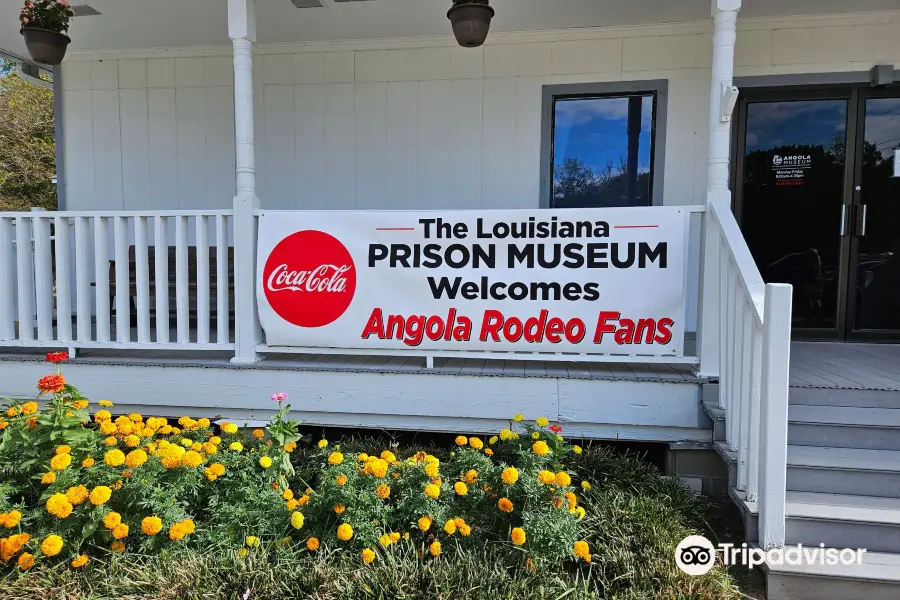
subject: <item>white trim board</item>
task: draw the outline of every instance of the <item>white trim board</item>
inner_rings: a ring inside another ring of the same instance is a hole
[[[65,366],[65,377],[91,399],[110,399],[120,411],[136,410],[168,416],[201,415],[239,420],[266,420],[274,408],[269,398],[273,392],[287,391],[298,418],[312,425],[444,431],[489,432],[503,428],[513,414],[520,412],[531,417],[543,415],[562,424],[567,436],[650,441],[710,441],[710,423],[699,407],[700,384],[633,381],[572,380],[561,378],[483,377],[459,375],[352,373],[321,371],[296,371],[185,366],[171,367],[149,365],[119,366],[71,363]],[[34,397],[35,381],[49,372],[46,363],[2,361],[0,365],[0,396]]]

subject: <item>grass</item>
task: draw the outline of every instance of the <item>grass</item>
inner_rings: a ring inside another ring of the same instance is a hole
[[[728,600],[742,597],[725,571],[719,567],[702,577],[692,578],[678,571],[673,560],[674,547],[688,534],[706,529],[706,520],[711,504],[672,480],[662,478],[656,469],[633,455],[619,456],[606,448],[588,448],[579,462],[579,473],[595,485],[584,497],[588,538],[595,559],[591,565],[533,563],[524,555],[491,545],[461,554],[447,548],[439,560],[418,560],[418,549],[408,542],[392,546],[393,551],[366,568],[357,557],[323,552],[312,555],[297,547],[270,546],[253,549],[246,558],[239,558],[235,548],[211,547],[202,552],[170,552],[159,556],[111,555],[108,562],[93,560],[85,570],[75,571],[63,565],[20,575],[14,571],[0,579],[0,600],[109,600],[281,600],[289,598],[323,600],[424,600],[665,599]],[[362,438],[342,441],[344,452],[377,445]],[[303,458],[298,454],[297,461],[302,476]]]

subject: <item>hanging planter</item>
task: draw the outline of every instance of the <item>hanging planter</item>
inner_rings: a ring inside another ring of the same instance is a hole
[[[67,0],[26,0],[24,7],[20,13],[21,33],[24,37],[27,49],[32,59],[43,64],[56,65],[61,63],[65,55],[67,47],[71,40],[65,33],[68,29],[69,21],[74,14]]]
[[[487,0],[454,0],[453,5],[446,14],[451,22],[454,34],[459,45],[463,47],[480,47],[484,42],[488,34],[492,18],[496,12],[490,7]]]

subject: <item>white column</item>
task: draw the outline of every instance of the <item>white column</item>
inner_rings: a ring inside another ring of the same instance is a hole
[[[736,98],[736,92],[732,85],[734,66],[734,51],[736,36],[736,19],[741,6],[741,0],[712,0],[712,15],[714,19],[712,70],[710,93],[707,174],[707,208],[712,200],[721,199],[730,207],[731,197],[728,186],[731,137],[731,114]],[[697,339],[700,362],[698,375],[716,378],[720,373],[719,363],[720,357],[719,336],[720,318],[719,286],[720,234],[708,211],[703,217],[701,244],[700,292]]]
[[[255,277],[256,232],[255,213],[260,204],[256,194],[253,99],[252,50],[256,37],[255,0],[228,0],[228,27],[233,46],[236,165],[237,194],[233,202],[234,224],[235,354],[231,362],[239,364],[251,364],[259,361],[255,347],[261,340],[255,293],[256,284]],[[228,318],[225,314],[217,318]]]

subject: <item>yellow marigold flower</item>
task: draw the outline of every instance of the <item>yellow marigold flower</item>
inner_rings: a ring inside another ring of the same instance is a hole
[[[176,523],[169,528],[168,534],[170,541],[178,541],[184,538],[187,532],[185,528],[182,523]]]
[[[15,407],[11,407],[6,411],[7,416],[12,417],[14,417],[18,415],[17,409]]]
[[[323,449],[327,447],[328,445],[328,441],[324,439],[321,439],[317,444],[317,445],[319,449]]]
[[[120,435],[127,435],[132,432],[134,428],[134,424],[127,416],[121,416],[115,419],[115,424],[117,431]]]
[[[540,439],[540,432],[535,431],[535,432],[532,433],[531,436],[533,440],[537,440]]]
[[[542,484],[546,485],[550,485],[555,483],[556,479],[556,475],[552,471],[546,470],[541,470],[538,475],[538,479]]]
[[[72,560],[71,565],[74,568],[80,568],[84,566],[88,563],[89,558],[87,555],[83,554]]]
[[[200,418],[197,422],[198,427],[201,428],[205,429],[210,427],[210,420],[207,418]]]
[[[469,437],[469,443],[470,447],[476,450],[480,450],[484,447],[484,443],[480,438],[476,437]]]
[[[366,548],[362,551],[361,556],[362,560],[367,564],[371,564],[375,559],[376,556],[374,551],[370,548]]]
[[[238,430],[238,426],[234,424],[230,423],[221,423],[221,429],[224,433],[229,434],[236,434]]]
[[[17,564],[22,571],[26,571],[33,566],[35,562],[35,558],[33,554],[26,552],[18,557]]]
[[[291,524],[294,529],[301,529],[304,525],[304,515],[300,512],[296,511],[291,514]]]
[[[203,457],[199,453],[191,450],[185,452],[181,458],[181,464],[186,467],[190,468],[194,468],[200,465],[203,461]]]
[[[202,451],[204,446],[201,442],[193,442],[190,446],[190,450],[191,450],[198,453]]]
[[[135,448],[139,446],[141,442],[140,436],[133,434],[125,436],[124,441],[125,445],[130,448]]]
[[[94,413],[94,421],[98,423],[109,420],[113,417],[110,412],[106,410],[99,410]]]
[[[286,508],[290,511],[291,511],[295,510],[299,503],[297,499],[292,499],[286,502]]]
[[[343,504],[337,504],[333,507],[333,511],[337,514],[341,514],[345,512],[346,508]]]
[[[524,420],[524,414],[523,416],[520,412],[519,414],[514,415],[513,420],[515,422],[520,422]]]
[[[50,462],[50,468],[55,471],[60,471],[66,469],[72,463],[72,458],[70,454],[58,454],[53,457]]]
[[[398,461],[394,453],[388,450],[384,450],[379,457],[384,460],[390,464]]]
[[[125,456],[123,452],[117,449],[114,449],[107,452],[104,456],[104,460],[107,465],[113,467],[117,467],[122,465],[125,461]]]
[[[222,441],[220,436],[214,436],[210,437],[209,442],[217,446],[221,444],[221,440]]]
[[[383,500],[389,498],[391,491],[390,487],[385,484],[380,484],[376,490],[377,497]]]
[[[401,537],[400,533],[396,532],[393,532],[389,534],[390,540],[394,543],[398,542]]]
[[[574,543],[573,552],[577,558],[581,558],[590,564],[591,561],[591,555],[589,549],[588,543],[584,540],[580,540]]]
[[[383,534],[379,539],[379,543],[384,547],[385,547],[389,546],[392,542],[391,537],[387,534]]]
[[[82,399],[77,401],[73,403],[73,407],[78,410],[83,409],[87,407],[89,403],[87,400]]]
[[[518,470],[513,467],[507,467],[502,471],[501,476],[502,481],[509,485],[515,484],[519,477]]]
[[[135,468],[139,467],[146,463],[148,457],[145,451],[141,449],[137,449],[128,453],[125,458],[125,463],[128,467]]]
[[[437,499],[440,493],[440,487],[434,484],[430,484],[425,486],[424,491],[425,495],[433,499]]]
[[[143,416],[138,413],[132,413],[128,415],[128,417],[133,423],[138,423],[143,421]]]
[[[7,528],[12,528],[16,527],[19,523],[21,519],[21,512],[17,510],[12,510],[9,514],[0,515],[0,524]]]
[[[58,455],[67,454],[71,454],[71,447],[67,445],[61,445],[55,449],[55,454]]]
[[[229,450],[234,451],[232,452],[240,453],[243,449],[243,445],[239,442],[232,442],[229,446]]]
[[[129,527],[126,523],[121,523],[112,528],[112,535],[116,540],[120,540],[126,538],[129,534]]]
[[[446,521],[443,528],[444,532],[449,535],[453,535],[457,529],[457,525],[455,519],[451,519]]]
[[[334,452],[329,455],[327,460],[330,465],[339,465],[343,462],[344,458],[343,454],[339,452]]]
[[[433,541],[429,546],[429,552],[431,556],[436,557],[440,556],[441,552],[441,545],[439,541]]]
[[[243,559],[244,558],[248,555],[248,551],[247,548],[242,547],[238,552],[238,557]]]
[[[267,469],[271,467],[272,465],[272,459],[268,456],[264,456],[259,459],[259,466],[263,468],[263,469]]]
[[[505,428],[500,430],[499,437],[501,440],[506,441],[513,438],[513,432],[509,429]]]
[[[498,436],[492,436],[491,438],[490,436],[488,443],[492,445],[497,443],[498,439],[499,439]]]
[[[576,515],[578,519],[578,520],[582,520],[585,516],[586,512],[584,508],[582,507],[577,507],[575,510]]]
[[[105,435],[114,435],[118,434],[118,430],[114,423],[108,420],[100,422],[99,431]]]
[[[495,453],[494,452],[491,448],[487,448],[486,450],[485,448],[485,453],[487,456],[491,456]]]
[[[283,491],[281,495],[284,500],[288,501],[294,498],[294,494],[292,490],[288,489],[287,489]]]
[[[292,453],[296,448],[297,443],[292,441],[284,445],[283,450],[288,453]]]
[[[368,460],[365,468],[365,472],[377,478],[382,478],[386,476],[389,464],[384,460],[379,458]]]
[[[417,523],[420,530],[424,532],[428,531],[432,525],[433,521],[430,516],[423,516],[418,519]]]
[[[255,547],[259,545],[260,541],[260,539],[256,536],[248,536],[245,541],[246,546],[251,547]]]
[[[80,505],[82,503],[87,499],[89,491],[84,485],[80,485],[75,487],[71,487],[67,490],[66,495],[67,500],[74,506]]]
[[[455,442],[457,446],[464,446],[468,444],[468,438],[464,436],[460,435],[461,436],[456,437]]]
[[[51,557],[59,554],[63,546],[63,539],[58,535],[53,534],[46,537],[41,544],[40,548],[43,554]]]
[[[105,442],[104,442],[106,446],[113,446],[117,444],[117,438],[113,436],[110,436],[105,439]]]
[[[556,483],[560,486],[569,486],[571,483],[571,478],[569,474],[561,471],[557,473],[555,477]]]
[[[352,526],[346,523],[342,523],[337,529],[337,534],[338,538],[342,541],[349,541],[352,537],[354,532]]]
[[[549,448],[546,442],[542,440],[534,443],[532,449],[535,454],[539,456],[546,456],[549,452]]]
[[[461,482],[456,482],[454,485],[454,490],[457,495],[461,496],[465,496],[468,492],[468,488],[465,483]]]
[[[42,476],[41,482],[46,485],[51,484],[55,482],[57,477],[55,472],[50,471],[46,473]]]
[[[187,438],[183,438],[180,440],[180,444],[185,448],[189,448],[193,445],[193,441]]]
[[[546,427],[550,424],[549,423],[548,419],[545,417],[538,417],[535,422],[538,427]]]
[[[439,463],[434,462],[430,462],[425,465],[425,473],[430,477],[439,477]]]
[[[113,402],[112,402],[108,400],[100,400],[96,403],[100,406],[105,407],[109,407],[113,406]]]
[[[124,543],[120,541],[117,541],[112,543],[111,547],[111,551],[114,553],[119,553],[124,552],[125,548],[125,547]]]
[[[215,475],[222,476],[225,474],[226,470],[225,466],[220,463],[213,463],[210,467]]]
[[[574,493],[569,491],[564,494],[566,501],[569,506],[570,512],[574,512],[575,507],[577,503],[577,497]]]
[[[38,403],[31,401],[24,404],[22,410],[22,415],[28,415],[37,412],[38,408]]]
[[[498,509],[503,512],[508,513],[512,512],[514,508],[513,504],[508,498],[504,497],[498,500]]]
[[[305,494],[305,495],[299,498],[297,503],[301,506],[305,505],[309,502],[310,496]]]
[[[512,530],[511,535],[511,539],[514,545],[519,546],[524,545],[526,541],[526,534],[523,528],[516,527]]]
[[[60,493],[54,493],[47,501],[45,507],[48,512],[58,518],[63,519],[69,516],[73,510],[73,506],[64,494]]]
[[[184,519],[181,523],[185,530],[187,534],[192,534],[195,532],[196,528],[194,521],[190,519]]]
[[[162,529],[162,522],[160,518],[155,516],[149,516],[142,519],[141,526],[142,532],[149,536],[157,535]]]
[[[110,499],[112,490],[109,487],[100,485],[102,486],[97,486],[90,492],[89,499],[91,503],[96,506],[103,505]]]
[[[265,437],[265,432],[261,429],[254,429],[252,433],[253,437],[259,440],[263,439],[264,435]]]
[[[470,536],[471,532],[471,528],[468,524],[464,523],[460,525],[458,525],[458,530],[461,536],[466,537]]]
[[[82,461],[82,465],[84,468],[88,468],[92,467],[95,463],[95,460],[91,457],[87,457]]]
[[[465,473],[465,482],[471,485],[477,483],[478,474],[475,469],[471,469]]]
[[[348,479],[346,475],[340,474],[335,479],[337,485],[341,487],[345,485],[348,481]]]
[[[105,528],[109,529],[113,529],[121,523],[121,517],[120,513],[113,511],[105,515],[103,523]]]
[[[318,550],[320,544],[318,538],[312,537],[307,540],[306,545],[307,549],[312,552]]]

